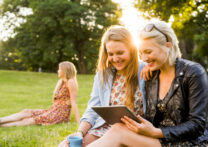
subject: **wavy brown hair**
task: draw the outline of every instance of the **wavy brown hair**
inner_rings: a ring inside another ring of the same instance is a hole
[[[133,108],[134,104],[134,96],[136,89],[138,85],[138,58],[137,49],[133,41],[133,38],[131,34],[125,27],[121,26],[110,26],[104,34],[102,38],[101,44],[99,52],[99,57],[97,67],[97,72],[101,73],[99,75],[100,82],[104,85],[104,83],[108,81],[109,75],[110,75],[112,71],[110,70],[112,66],[109,62],[108,60],[108,56],[106,48],[106,43],[110,41],[118,41],[123,43],[127,46],[130,51],[130,59],[129,64],[125,67],[124,72],[124,74],[126,78],[126,103],[125,103],[129,108]]]

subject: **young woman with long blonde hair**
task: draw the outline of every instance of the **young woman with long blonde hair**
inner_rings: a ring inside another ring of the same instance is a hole
[[[144,81],[139,79],[139,74],[140,70],[144,67],[144,63],[138,61],[137,49],[134,43],[131,35],[129,31],[125,27],[119,26],[111,26],[104,34],[102,38],[97,68],[97,74],[95,75],[93,89],[92,88],[91,98],[88,104],[88,106],[83,116],[82,116],[80,125],[77,132],[70,135],[78,135],[83,137],[83,147],[90,143],[103,136],[105,133],[111,126],[109,125],[94,112],[91,108],[93,106],[98,106],[121,105],[125,105],[131,109],[136,115],[140,114],[141,116],[145,110],[145,104]],[[68,146],[69,143],[65,140],[66,141],[61,142],[59,146],[62,147]]]
[[[0,126],[5,127],[15,126],[32,125],[47,125],[54,124],[62,122],[68,122],[70,119],[71,108],[74,112],[77,123],[79,123],[80,117],[79,119],[79,115],[78,108],[76,102],[78,89],[78,85],[76,77],[77,72],[75,67],[73,63],[66,61],[65,62],[61,62],[59,65],[58,75],[60,79],[57,83],[56,87],[53,94],[53,104],[50,108],[46,110],[40,109],[25,109],[22,111],[18,113],[8,116],[0,118]]]

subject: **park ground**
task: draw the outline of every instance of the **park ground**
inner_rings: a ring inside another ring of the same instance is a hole
[[[53,73],[46,73],[28,72],[16,71],[0,70],[0,117],[15,113],[27,108],[28,109],[36,109],[38,108],[45,109],[49,108],[52,104],[52,96],[56,83],[58,79],[57,74]],[[47,126],[28,126],[14,127],[6,128],[0,127],[0,147],[57,147],[60,142],[69,134],[76,131],[77,126],[73,112],[71,116],[71,121],[67,123],[63,123]],[[77,102],[81,117],[86,108],[88,100],[89,100],[93,82],[93,75],[78,75],[77,77],[79,85],[78,99]]]

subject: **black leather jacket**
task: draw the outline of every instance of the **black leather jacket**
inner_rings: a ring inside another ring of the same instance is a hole
[[[166,106],[168,113],[170,117],[176,125],[172,127],[166,127],[161,129],[164,135],[164,140],[168,142],[183,141],[190,141],[196,140],[199,136],[203,135],[206,125],[207,112],[208,100],[208,83],[207,74],[204,69],[201,65],[184,59],[177,59],[175,67],[176,71],[175,72],[175,78],[167,95],[169,100]],[[157,99],[159,82],[159,71],[155,71],[151,80],[145,82],[146,93],[147,107],[145,117],[148,120],[153,123],[155,118],[156,110]]]

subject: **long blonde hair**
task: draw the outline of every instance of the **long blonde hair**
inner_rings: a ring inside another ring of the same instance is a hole
[[[59,63],[59,68],[60,68],[62,69],[64,73],[64,77],[63,80],[64,78],[67,82],[69,79],[74,79],[77,86],[78,86],[77,81],[77,77],[76,79],[77,72],[76,68],[72,62],[66,61],[62,61],[64,62]],[[55,94],[59,89],[63,83],[64,82],[61,78],[57,83],[53,93],[53,99],[55,96]]]
[[[97,68],[97,72],[99,72],[99,78],[102,85],[104,85],[104,83],[108,81],[109,75],[112,74],[112,71],[110,70],[112,67],[108,60],[108,56],[106,48],[106,43],[110,41],[118,41],[124,43],[128,48],[130,52],[130,56],[131,60],[130,60],[128,65],[126,66],[124,70],[124,74],[126,78],[126,103],[125,103],[129,108],[133,108],[134,104],[134,96],[136,89],[138,85],[138,60],[137,49],[133,41],[132,35],[131,34],[125,27],[121,26],[110,26],[104,34],[102,38],[101,44],[99,52],[99,56]]]

